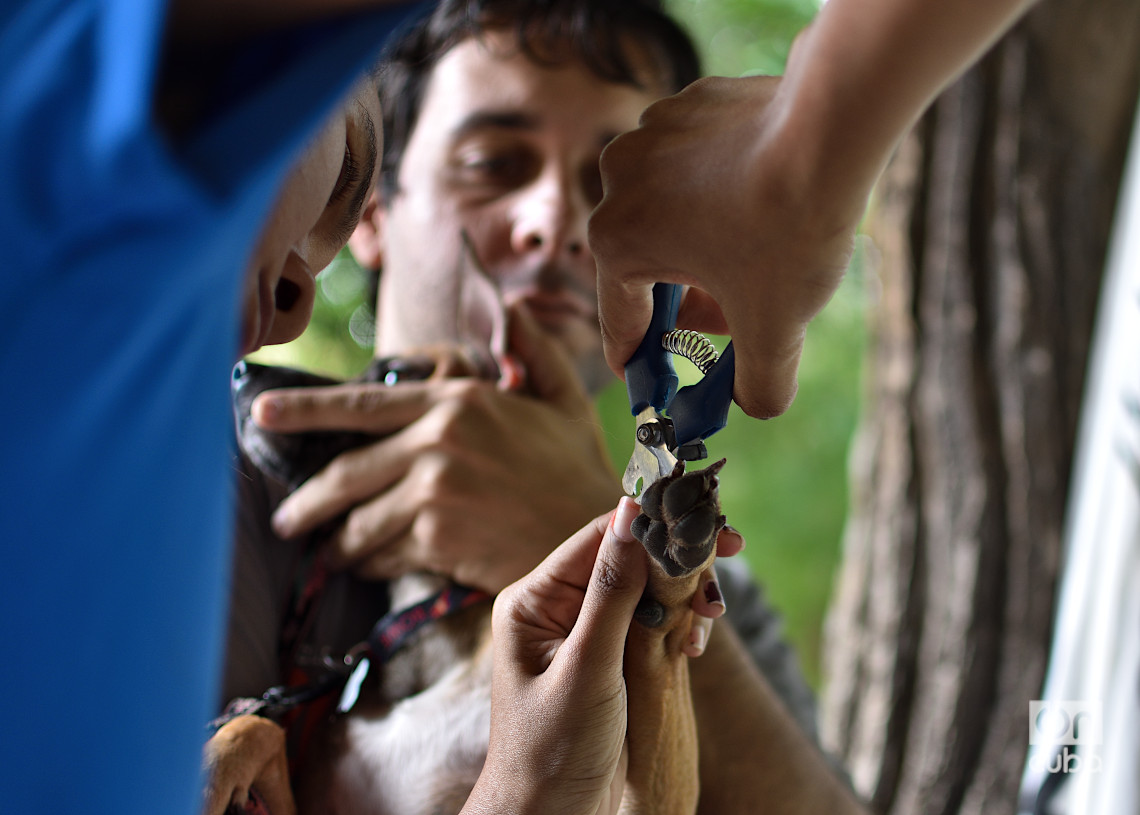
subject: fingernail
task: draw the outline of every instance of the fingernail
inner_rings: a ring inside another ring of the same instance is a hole
[[[740,548],[743,550],[746,546],[746,539],[741,532],[734,527],[728,524],[725,524],[722,530],[736,536],[740,542]]]
[[[273,514],[271,520],[271,524],[275,533],[281,538],[288,538],[292,530],[291,518],[287,505],[282,504]]]
[[[705,649],[707,642],[707,631],[705,627],[701,626],[697,626],[692,629],[689,647],[686,652],[689,656],[694,657],[700,656]]]
[[[519,360],[513,356],[507,355],[498,361],[500,376],[498,382],[498,389],[511,392],[520,391],[526,384],[525,368]]]
[[[255,421],[260,424],[276,420],[281,414],[283,410],[283,405],[280,399],[276,397],[262,395],[257,398],[252,407],[252,411]]]
[[[725,604],[719,588],[717,580],[713,579],[709,579],[705,584],[704,589],[704,594],[706,601],[710,604],[724,606]]]
[[[631,530],[632,521],[640,514],[640,507],[633,499],[627,496],[623,496],[613,517],[611,524],[616,537],[620,540],[627,542],[635,540]]]

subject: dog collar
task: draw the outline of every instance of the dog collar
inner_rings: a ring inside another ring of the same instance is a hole
[[[490,597],[486,592],[455,584],[450,584],[439,593],[423,601],[399,611],[389,612],[376,623],[365,641],[349,652],[350,656],[355,653],[364,655],[381,663],[385,663],[395,655],[420,628],[427,624],[463,610]]]
[[[351,650],[345,657],[345,664],[353,670],[346,682],[336,709],[340,713],[346,713],[355,705],[361,686],[369,671],[372,660],[384,665],[426,624],[443,618],[490,598],[485,592],[456,584],[450,584],[438,594],[397,612],[389,612],[375,624],[367,639]]]
[[[322,658],[320,676],[304,684],[272,687],[259,697],[234,699],[230,702],[223,714],[209,723],[208,731],[211,735],[224,724],[240,715],[258,715],[280,721],[287,713],[341,690],[340,700],[336,707],[339,712],[347,712],[355,703],[362,683],[373,660],[380,664],[387,662],[425,625],[465,609],[491,597],[486,592],[455,584],[450,584],[439,593],[419,603],[399,611],[390,612],[375,623],[367,639],[355,646],[344,656],[343,663],[326,657]]]

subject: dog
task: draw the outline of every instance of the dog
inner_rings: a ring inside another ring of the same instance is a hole
[[[338,712],[323,720],[306,751],[307,759],[288,784],[284,730],[263,716],[240,715],[222,725],[206,747],[207,815],[231,812],[383,814],[456,813],[462,808],[484,764],[490,727],[491,635],[491,598],[477,599],[417,630],[381,664],[356,665],[355,675],[345,681]],[[627,639],[624,669],[628,683],[640,690],[628,700],[629,769],[622,812],[692,813],[697,802],[696,732],[683,647],[691,630],[691,603],[703,572],[715,558],[716,536],[726,521],[719,508],[717,475],[724,460],[688,474],[683,464],[645,490],[633,532],[650,553],[650,578]],[[257,395],[270,388],[332,385],[336,382],[302,372],[242,363],[234,370],[233,391],[239,445],[252,462],[268,475],[293,489],[339,454],[375,439],[360,433],[273,434],[262,430],[250,419],[250,406]],[[450,590],[449,581],[434,574],[409,574],[389,584],[392,609],[415,609]],[[392,381],[392,360],[371,367],[364,380]],[[431,368],[397,361],[399,377],[422,378]]]

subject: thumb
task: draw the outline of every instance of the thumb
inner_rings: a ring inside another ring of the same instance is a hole
[[[695,287],[688,287],[680,306],[676,322],[677,327],[715,334],[726,335],[731,333],[726,320],[719,306],[713,297],[702,290]]]
[[[653,282],[629,283],[614,278],[604,272],[602,260],[598,259],[598,280],[599,318],[606,361],[615,374],[624,381],[624,366],[637,349],[649,326],[653,309],[652,292]]]
[[[528,384],[534,396],[544,401],[577,409],[590,402],[570,355],[558,340],[542,329],[525,304],[518,302],[510,306],[508,313],[508,348],[510,353],[525,370]]]
[[[620,658],[635,610],[644,592],[648,576],[648,567],[644,549],[631,534],[630,525],[640,512],[638,505],[630,497],[623,497],[603,537],[586,592],[581,611],[567,642],[576,644],[571,650],[582,654],[584,650],[594,653],[601,659]]]

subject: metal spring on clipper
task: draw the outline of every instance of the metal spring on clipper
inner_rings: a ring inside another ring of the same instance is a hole
[[[663,334],[661,342],[663,349],[686,358],[700,370],[702,374],[706,374],[719,359],[719,355],[713,343],[701,333],[686,329],[673,329]]]

